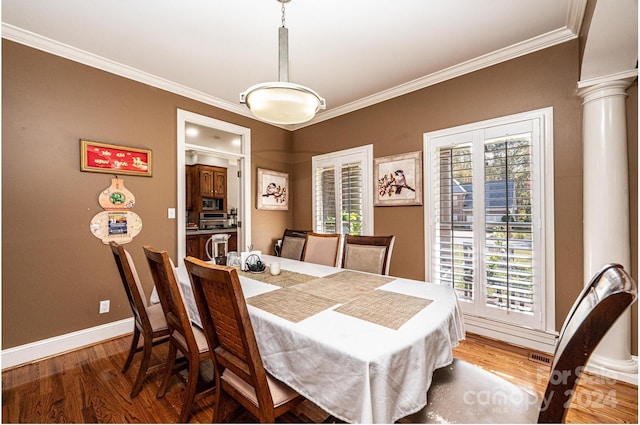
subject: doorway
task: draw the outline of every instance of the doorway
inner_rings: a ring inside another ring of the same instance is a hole
[[[234,200],[237,211],[237,235],[238,251],[242,247],[247,246],[251,236],[251,216],[250,212],[251,198],[251,146],[250,129],[184,110],[177,109],[177,210],[176,219],[178,243],[178,264],[182,264],[186,255],[186,231],[187,221],[185,183],[186,163],[191,163],[199,157],[206,158],[208,162],[217,162],[227,165],[238,177],[237,181],[238,185]],[[186,131],[191,127],[200,128],[208,137],[189,136]]]

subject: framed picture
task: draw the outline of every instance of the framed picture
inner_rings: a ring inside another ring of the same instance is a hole
[[[374,206],[393,206],[422,205],[422,151],[415,152],[384,157],[374,159],[374,175],[375,183]]]
[[[257,201],[257,208],[268,210],[288,210],[289,198],[289,182],[288,173],[286,173],[258,168]]]
[[[151,150],[121,146],[84,140],[80,140],[81,162],[81,171],[106,173],[120,175],[125,175],[152,176],[152,154]]]

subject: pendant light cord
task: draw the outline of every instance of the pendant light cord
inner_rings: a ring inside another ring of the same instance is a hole
[[[282,27],[285,27],[285,2],[283,1],[281,1],[281,9],[282,15],[281,19],[282,23]]]

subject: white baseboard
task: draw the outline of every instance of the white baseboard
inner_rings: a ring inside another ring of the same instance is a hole
[[[549,354],[553,354],[555,349],[556,333],[544,332],[522,327],[464,314],[465,328],[469,332],[518,346],[527,348]]]
[[[124,335],[133,331],[133,318],[129,318],[118,321],[42,340],[3,350],[1,360],[2,369],[19,365],[66,352],[72,350],[108,339]]]

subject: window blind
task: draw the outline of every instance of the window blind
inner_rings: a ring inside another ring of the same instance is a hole
[[[317,232],[324,233],[336,233],[336,205],[335,182],[335,170],[333,166],[317,168],[315,176],[316,180],[315,185],[316,189],[315,196],[315,228]]]
[[[353,163],[342,164],[341,169],[342,227],[342,234],[361,235],[363,227],[363,176],[361,162],[351,162]]]
[[[533,312],[534,306],[532,209],[533,204],[532,187],[531,134],[515,136],[485,141],[484,147],[485,177],[485,251],[486,305],[521,312]]]
[[[469,300],[474,299],[474,271],[473,192],[472,181],[473,177],[472,150],[470,145],[438,149],[436,154],[435,175],[435,199],[436,237],[434,253],[434,276],[439,282],[454,288],[460,299]]]

